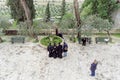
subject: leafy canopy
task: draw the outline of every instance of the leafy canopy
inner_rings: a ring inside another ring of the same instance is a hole
[[[109,19],[107,20],[111,21],[111,14],[114,10],[118,8],[118,3],[117,5],[116,0],[85,0],[83,4],[82,3],[81,14],[82,17],[87,17],[89,15],[94,15],[95,14],[104,19]]]

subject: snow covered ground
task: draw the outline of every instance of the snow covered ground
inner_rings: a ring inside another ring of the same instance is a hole
[[[48,58],[48,53],[45,48],[42,47],[37,44],[33,43],[17,44],[5,43],[1,43],[0,46],[0,80],[120,80],[120,43],[115,43],[107,44],[101,43],[103,44],[95,44],[87,45],[86,47],[82,47],[82,46],[76,43],[72,43],[68,42],[69,47],[68,56],[64,58],[60,59],[58,59]],[[94,59],[98,60],[98,64],[95,77],[91,77],[90,74],[90,69],[89,71],[90,66]]]

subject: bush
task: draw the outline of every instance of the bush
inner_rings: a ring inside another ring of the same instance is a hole
[[[48,36],[43,38],[40,40],[40,42],[41,44],[47,46],[49,45],[50,42],[52,45],[55,43],[57,44],[62,42],[62,39],[60,37],[56,36]]]
[[[70,40],[71,41],[75,43],[77,40],[77,38],[75,37],[71,37],[69,38]]]

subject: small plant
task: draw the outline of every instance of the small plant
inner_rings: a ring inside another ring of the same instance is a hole
[[[71,39],[69,40],[75,43],[77,40],[78,39],[74,36],[72,36],[68,39]]]
[[[41,44],[47,46],[49,45],[50,42],[52,45],[55,43],[57,44],[62,42],[62,39],[60,37],[56,36],[48,36],[43,38],[40,40],[40,42]]]

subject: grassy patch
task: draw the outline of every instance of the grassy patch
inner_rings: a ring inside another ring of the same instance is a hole
[[[75,43],[78,39],[75,37],[70,37],[70,39],[69,37],[70,41],[74,42]]]
[[[53,43],[56,43],[57,44],[62,42],[62,39],[60,37],[56,36],[49,36],[42,38],[40,41],[41,44],[47,46],[49,45],[50,42],[53,46]]]
[[[95,33],[95,35],[100,36],[106,36],[108,34],[104,33]]]
[[[114,34],[111,35],[119,38],[120,38],[120,33],[116,33]]]

